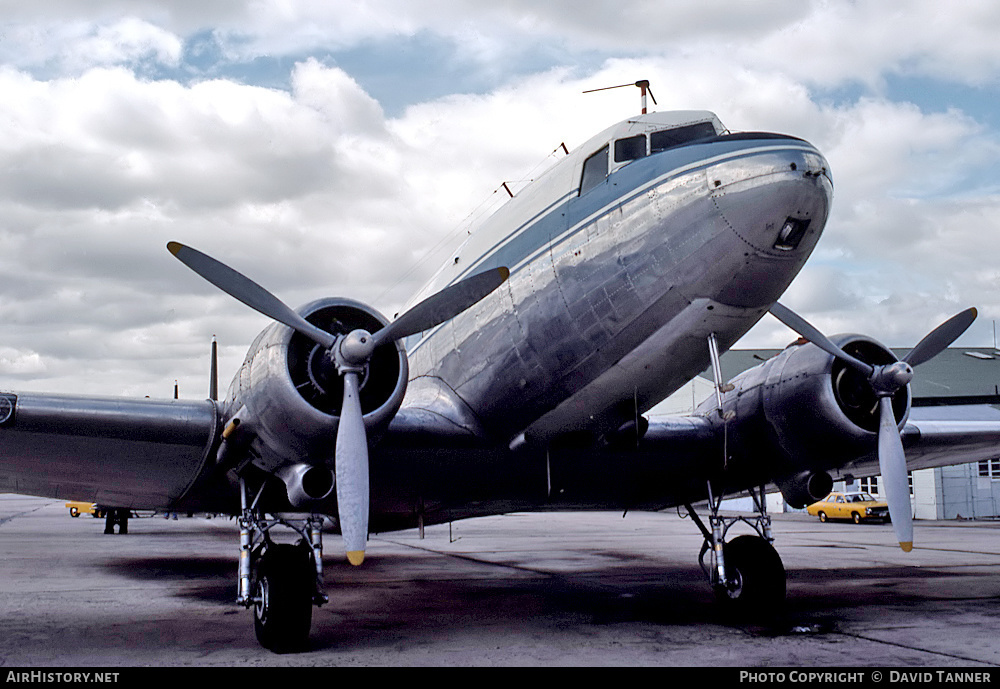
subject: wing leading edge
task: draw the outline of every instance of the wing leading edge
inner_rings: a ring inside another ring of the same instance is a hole
[[[907,468],[911,470],[970,463],[1000,457],[1000,407],[989,405],[957,405],[936,407],[915,407],[902,433],[907,460]]]

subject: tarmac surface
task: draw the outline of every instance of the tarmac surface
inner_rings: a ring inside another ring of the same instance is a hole
[[[774,515],[774,533],[789,578],[786,612],[773,621],[735,622],[721,613],[697,561],[702,539],[695,525],[675,512],[514,514],[428,527],[422,541],[415,530],[372,536],[364,566],[351,568],[340,553],[340,536],[325,536],[327,605],[314,610],[310,650],[278,656],[257,646],[250,612],[235,605],[238,529],[230,518],[132,519],[128,535],[103,535],[104,521],[86,516],[72,519],[62,501],[0,494],[0,665],[6,668],[168,666],[514,666],[887,667],[1000,667],[1000,522],[916,522],[914,551],[907,555],[897,548],[889,526],[820,522],[804,515]]]

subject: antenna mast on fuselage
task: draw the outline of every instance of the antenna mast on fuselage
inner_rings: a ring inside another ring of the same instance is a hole
[[[630,84],[624,84],[608,87],[586,90],[582,93],[591,93],[600,91],[633,86],[640,88],[641,96],[641,114],[647,114],[647,93],[653,101],[654,105],[658,104],[651,90],[649,80],[640,80]]]

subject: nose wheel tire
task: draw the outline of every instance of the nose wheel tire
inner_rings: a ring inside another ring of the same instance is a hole
[[[768,541],[758,536],[743,535],[725,543],[723,553],[728,583],[716,587],[716,597],[727,607],[738,613],[762,613],[779,611],[784,602],[786,593],[786,574],[778,553]]]
[[[307,646],[311,622],[315,574],[308,549],[293,545],[280,544],[269,546],[257,560],[251,589],[254,599],[254,627],[257,640],[263,647],[278,653],[301,651]]]

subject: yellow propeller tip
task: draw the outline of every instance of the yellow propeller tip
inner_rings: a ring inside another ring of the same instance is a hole
[[[900,542],[900,546],[903,551],[906,552],[910,552],[913,548],[913,543],[911,542]]]
[[[180,243],[173,241],[167,243],[167,248],[170,253],[176,256],[182,247]]]
[[[365,556],[365,551],[360,550],[358,551],[348,551],[347,556],[348,560],[352,565],[357,566],[363,563]]]

